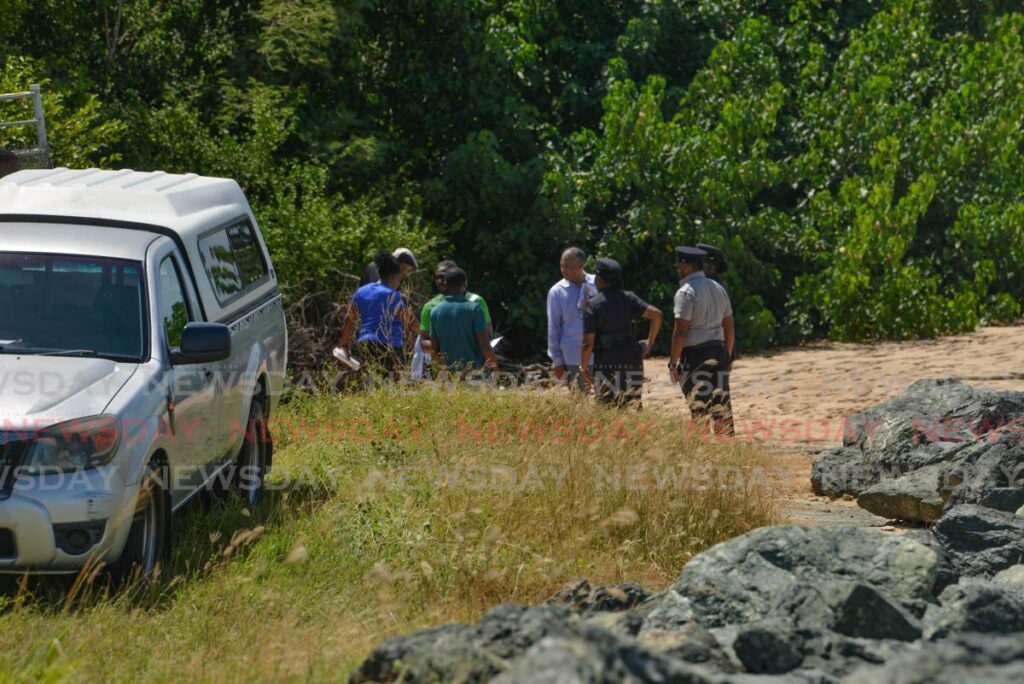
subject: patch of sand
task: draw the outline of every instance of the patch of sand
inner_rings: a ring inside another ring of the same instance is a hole
[[[852,524],[884,526],[887,522],[856,507],[854,501],[833,501],[811,495],[809,481],[811,463],[818,450],[841,444],[847,417],[898,394],[917,379],[951,378],[998,390],[1024,390],[1024,326],[982,328],[974,333],[929,340],[867,344],[821,343],[742,356],[734,363],[731,378],[732,401],[738,438],[762,443],[772,452],[777,468],[774,484],[785,516],[792,522],[811,524]],[[678,386],[671,382],[664,357],[646,361],[645,408],[675,412],[685,419],[689,414]]]

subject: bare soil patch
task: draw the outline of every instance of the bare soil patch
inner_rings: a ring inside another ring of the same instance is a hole
[[[847,417],[894,396],[918,379],[947,377],[998,390],[1024,390],[1024,325],[984,328],[973,333],[930,340],[862,344],[826,342],[743,356],[734,363],[731,384],[738,439],[762,443],[772,453],[775,466],[769,473],[781,512],[790,522],[804,524],[846,524],[892,528],[890,522],[859,509],[853,500],[832,500],[811,494],[809,479],[812,459],[819,450],[841,444]],[[644,407],[679,414],[682,419],[689,415],[678,386],[671,383],[664,357],[647,361],[646,370],[650,382],[645,386]]]

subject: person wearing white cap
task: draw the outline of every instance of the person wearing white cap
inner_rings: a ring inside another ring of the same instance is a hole
[[[405,247],[399,247],[391,253],[399,262],[401,269],[401,277],[404,277],[414,270],[418,269],[418,263],[413,252],[409,249]],[[379,271],[375,260],[371,261],[364,268],[361,274],[359,285],[361,286],[380,281]]]

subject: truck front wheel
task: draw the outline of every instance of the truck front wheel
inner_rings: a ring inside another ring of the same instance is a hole
[[[120,557],[111,568],[111,575],[115,581],[150,580],[155,576],[160,562],[165,558],[170,535],[170,508],[164,481],[165,469],[155,460],[150,462],[140,488],[129,533]]]
[[[262,399],[254,398],[251,405],[243,443],[233,468],[233,472],[230,479],[231,485],[246,501],[250,507],[256,505],[262,498],[265,488],[265,478],[268,471],[271,439]]]

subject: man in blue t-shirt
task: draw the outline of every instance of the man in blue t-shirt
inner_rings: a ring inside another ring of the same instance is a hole
[[[497,362],[490,344],[486,317],[480,303],[466,299],[467,276],[462,269],[454,268],[445,272],[445,285],[447,294],[442,302],[435,306],[430,315],[431,346],[443,366],[459,371],[488,366],[493,370],[497,369]]]

